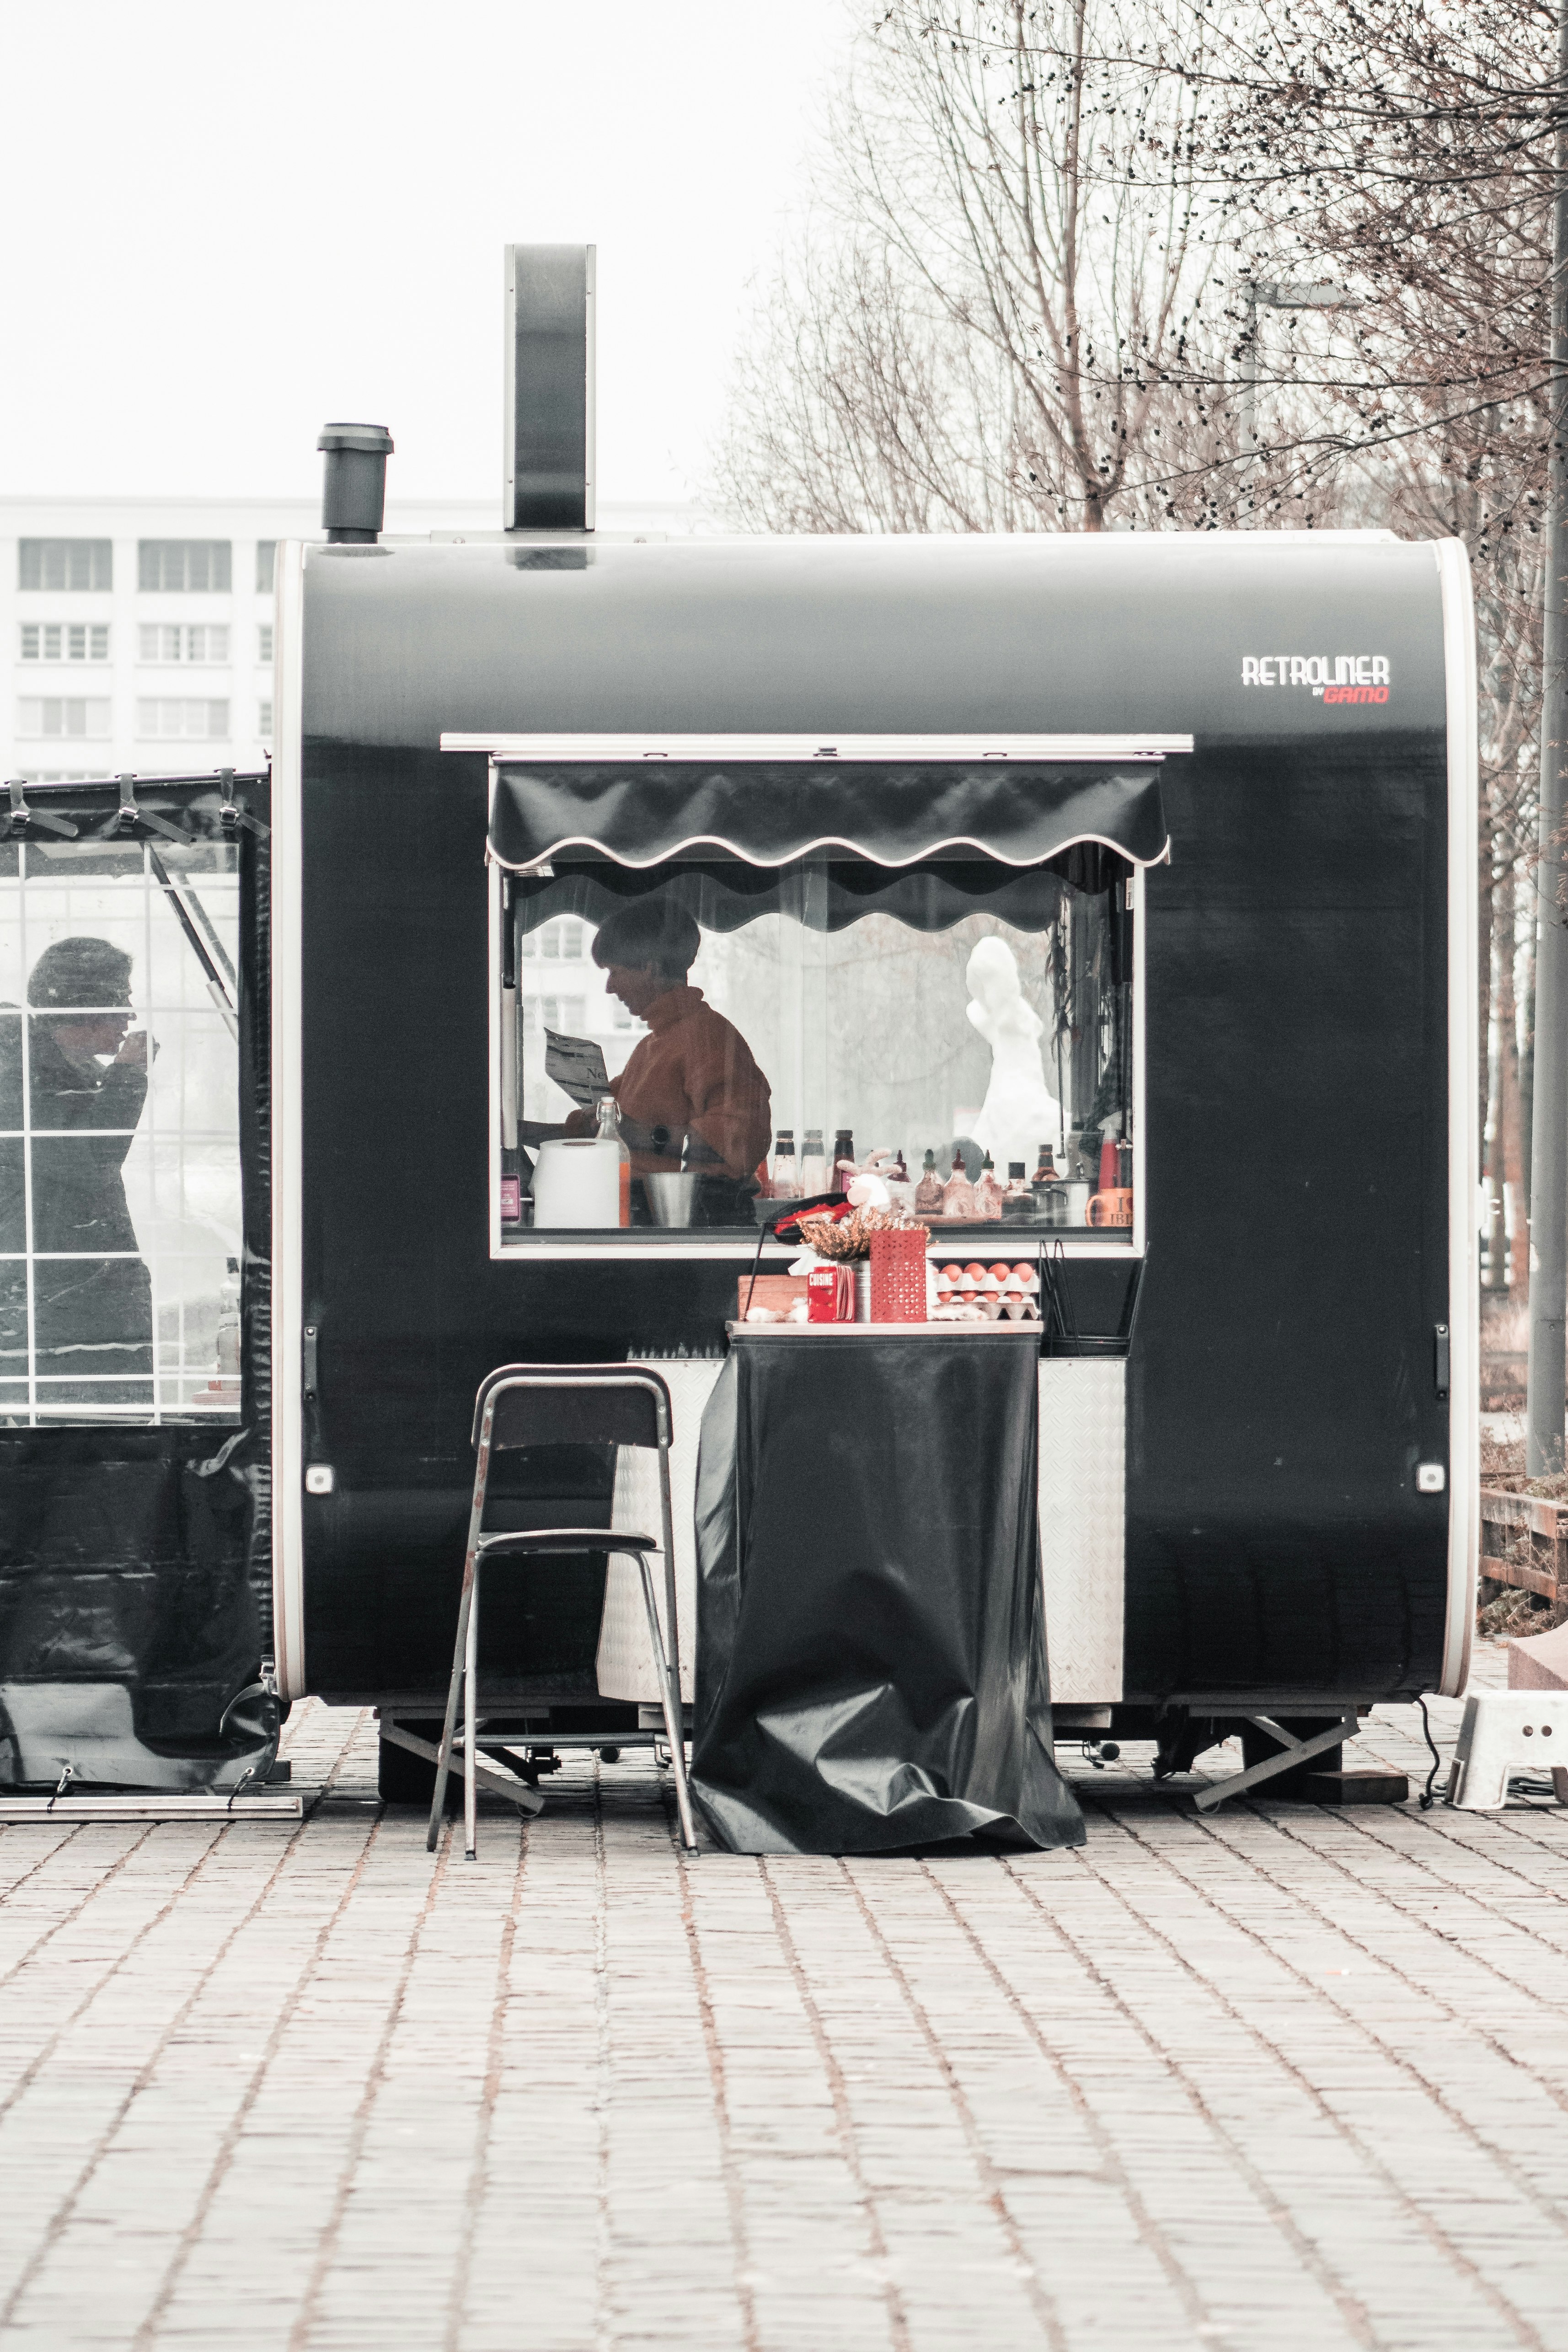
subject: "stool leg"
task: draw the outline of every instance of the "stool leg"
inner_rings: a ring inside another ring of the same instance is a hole
[[[479,1617],[480,1612],[479,1564],[476,1559],[472,1600],[467,1620],[465,1664],[465,1857],[471,1860],[476,1858],[476,1796],[477,1670]]]
[[[645,1555],[636,1556],[642,1578],[650,1633],[671,1750],[671,1764],[675,1785],[678,1814],[685,1851],[694,1857],[697,1853],[686,1775],[683,1727],[678,1693],[672,1703],[672,1685],[655,1600],[651,1569]]]
[[[427,1837],[427,1851],[434,1852],[440,1832],[449,1771],[456,1713],[466,1647],[466,1636],[476,1562],[471,1557],[465,1563],[451,1675]]]

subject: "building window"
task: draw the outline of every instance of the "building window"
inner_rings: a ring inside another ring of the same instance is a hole
[[[229,733],[229,704],[227,700],[187,698],[139,698],[136,707],[136,734],[142,738],[226,739]]]
[[[220,665],[228,662],[230,632],[226,625],[142,624],[139,630],[140,659],[143,664]]]
[[[548,996],[525,998],[523,1004],[524,1024],[530,1035],[540,1036],[548,1030],[565,1034],[577,1035],[585,1026],[586,1001],[580,996]]]
[[[277,542],[272,541],[261,541],[256,543],[256,593],[271,594],[274,591],[275,561]]]
[[[231,542],[225,541],[191,540],[144,540],[139,542],[139,589],[147,592],[228,592],[231,587]]]
[[[21,591],[78,591],[108,592],[112,586],[112,548],[110,540],[69,539],[22,539],[19,542],[18,586]]]
[[[0,1421],[16,1427],[66,1422],[238,1422],[241,1404],[238,1261],[242,1254],[238,1047],[209,994],[204,969],[171,900],[170,875],[231,970],[239,964],[239,849],[225,842],[94,843],[0,844]]]
[[[581,920],[567,918],[546,922],[538,931],[523,933],[518,949],[525,959],[538,959],[552,961],[580,961],[587,952],[586,926]]]
[[[264,739],[269,737],[273,730],[273,702],[270,698],[257,701],[257,719],[258,735]]]
[[[108,662],[110,651],[109,625],[75,623],[26,623],[21,625],[21,658],[26,661]]]
[[[257,659],[260,664],[270,665],[274,658],[274,627],[271,623],[259,625],[257,634]]]
[[[110,733],[110,700],[107,698],[34,697],[19,698],[17,705],[17,734],[24,737],[62,737],[107,738]]]
[[[23,768],[19,772],[19,779],[25,784],[53,784],[103,780],[102,766],[97,769],[82,770],[31,769]]]

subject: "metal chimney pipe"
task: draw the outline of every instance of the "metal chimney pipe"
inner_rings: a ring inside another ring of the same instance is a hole
[[[505,247],[505,441],[503,525],[507,530],[592,531],[595,522],[595,247],[514,245]]]
[[[372,543],[379,538],[383,522],[386,460],[395,446],[383,425],[338,422],[326,424],[318,440],[318,448],[325,453],[322,520],[329,543]]]

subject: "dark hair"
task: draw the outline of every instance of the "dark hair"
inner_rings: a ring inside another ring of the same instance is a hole
[[[47,947],[37,959],[28,978],[26,994],[30,1005],[41,1008],[131,1005],[130,982],[132,962],[131,955],[104,940],[85,936],[64,939]]]
[[[599,929],[592,946],[593,960],[601,969],[615,966],[637,969],[652,968],[684,977],[688,972],[701,947],[701,929],[694,918],[677,905],[640,900],[612,913]]]

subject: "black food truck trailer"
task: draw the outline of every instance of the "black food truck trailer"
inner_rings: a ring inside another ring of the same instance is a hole
[[[430,1803],[471,1521],[477,1391],[498,1366],[649,1366],[669,1395],[677,1664],[698,1809],[723,1844],[873,1849],[989,1825],[1049,1843],[1081,1832],[1048,1759],[1051,1738],[1155,1738],[1166,1773],[1238,1728],[1257,1773],[1327,1761],[1370,1705],[1464,1686],[1477,1551],[1476,671],[1465,551],[1371,532],[815,539],[606,537],[592,530],[581,337],[533,330],[591,281],[581,250],[514,248],[507,529],[411,541],[381,536],[379,429],[329,428],[328,541],[279,548],[272,773],[12,790],[3,893],[0,1771],[17,1795],[56,1782],[223,1791],[266,1780],[279,1708],[307,1695],[381,1709],[383,1793]],[[480,1744],[536,1783],[565,1746],[668,1746],[671,1723],[634,1559],[590,1548],[486,1572],[477,1675]],[[929,1228],[925,1316],[904,1327],[800,1324],[780,1205],[840,1185],[867,1168]],[[559,1447],[491,1461],[490,1526],[657,1528],[657,1457]]]

